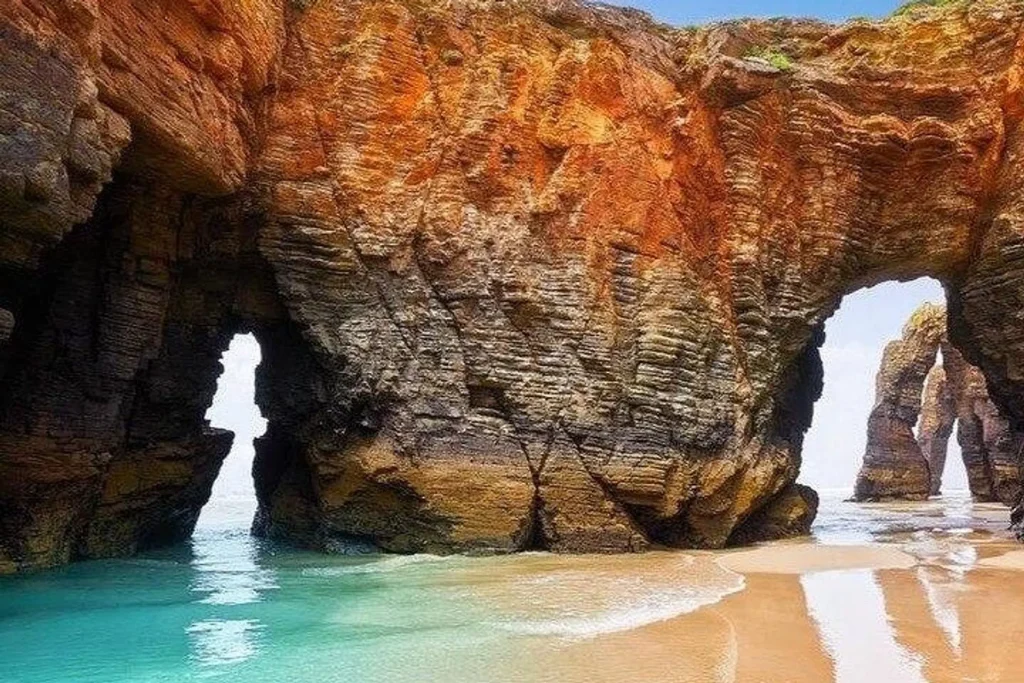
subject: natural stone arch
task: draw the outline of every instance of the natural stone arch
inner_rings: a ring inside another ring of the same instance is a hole
[[[968,363],[957,350],[944,348],[943,355],[950,389],[956,403],[957,436],[968,478],[969,488],[973,497],[980,501],[998,501],[1010,506],[1016,505],[1020,498],[1024,481],[1022,476],[1024,435],[993,401],[988,390],[988,385],[981,371]],[[941,467],[935,462],[936,476],[941,476]]]
[[[1024,419],[1024,388],[1017,380],[1020,287],[1014,255],[1021,230],[1019,34],[1024,10],[1011,0],[985,0],[880,23],[744,22],[690,31],[666,29],[637,13],[546,1],[470,5],[373,0],[322,0],[302,10],[276,3],[171,3],[154,23],[143,4],[117,0],[44,13],[16,0],[4,17],[0,59],[35,64],[54,87],[42,89],[25,69],[0,69],[0,85],[31,145],[0,147],[0,297],[19,318],[19,353],[42,359],[55,348],[73,351],[60,380],[48,383],[39,363],[18,364],[20,380],[5,383],[0,441],[0,557],[13,569],[98,553],[131,552],[145,539],[132,530],[117,547],[99,549],[84,540],[96,518],[95,498],[112,487],[112,465],[131,453],[135,414],[148,417],[141,441],[158,445],[170,433],[203,439],[202,411],[211,394],[219,350],[233,331],[252,328],[281,372],[261,371],[261,406],[272,424],[258,456],[261,530],[323,548],[356,541],[391,550],[636,550],[655,544],[711,547],[773,535],[789,502],[808,499],[794,488],[803,436],[820,390],[822,325],[845,293],[879,281],[932,275],[948,286],[954,344],[983,369],[1006,416]],[[179,413],[164,408],[191,362],[197,387]],[[793,69],[781,70],[745,55],[775,45],[790,53]],[[39,453],[61,473],[57,486],[25,457]],[[195,441],[181,450],[185,466],[211,460]],[[88,300],[99,317],[79,319],[78,299]],[[203,478],[197,469],[184,477],[184,491]],[[44,534],[23,520],[50,519]],[[136,458],[148,471],[159,458]],[[146,316],[113,315],[138,307]]]

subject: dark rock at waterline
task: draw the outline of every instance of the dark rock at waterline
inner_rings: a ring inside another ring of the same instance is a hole
[[[793,485],[821,381],[822,326],[846,292],[885,280],[932,275],[948,288],[951,343],[985,374],[993,403],[1010,422],[1024,419],[1021,250],[1024,231],[1024,139],[1020,135],[1023,6],[1008,0],[926,10],[879,23],[743,22],[678,32],[635,13],[569,2],[464,3],[322,0],[301,8],[277,0],[144,3],[121,0],[45,3],[8,0],[0,23],[0,305],[16,322],[0,353],[0,569],[15,570],[133,551],[186,534],[208,489],[223,442],[211,442],[204,421],[229,338],[251,330],[263,348],[256,400],[270,424],[253,463],[262,530],[271,536],[318,548],[335,538],[358,538],[395,552],[634,551],[654,545],[720,547]],[[776,46],[787,53],[785,70],[745,57]]]

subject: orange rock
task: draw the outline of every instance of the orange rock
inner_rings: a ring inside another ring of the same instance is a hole
[[[821,379],[821,326],[847,292],[879,281],[931,275],[948,285],[952,342],[984,372],[1001,415],[1024,420],[1024,348],[1020,336],[1022,201],[1020,82],[1024,9],[1015,0],[979,0],[877,22],[743,21],[684,31],[658,24],[639,12],[550,0],[487,3],[420,0],[193,0],[182,2],[0,0],[0,305],[17,320],[11,340],[0,347],[0,493],[0,567],[34,567],[187,537],[193,514],[159,531],[146,523],[170,500],[200,501],[193,484],[209,479],[202,415],[213,394],[218,355],[234,331],[253,330],[264,348],[258,402],[271,424],[255,463],[261,530],[326,548],[374,545],[397,550],[638,549],[654,544],[720,546],[749,520],[790,493]],[[117,500],[103,503],[119,540],[99,549],[89,531],[112,474],[127,468],[144,480],[150,451],[194,454],[195,476],[121,519]],[[39,482],[68,481],[67,495]]]

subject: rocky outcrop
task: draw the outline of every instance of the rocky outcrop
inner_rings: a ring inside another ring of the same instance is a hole
[[[854,495],[856,500],[881,500],[890,498],[927,499],[932,486],[929,463],[914,432],[922,407],[922,391],[945,335],[946,312],[944,307],[926,304],[915,312],[904,328],[902,338],[887,345],[876,381],[876,399],[868,420],[867,442],[863,464],[857,478]]]
[[[957,436],[968,478],[969,487],[973,497],[981,501],[997,501],[1012,506],[1019,500],[1024,482],[1022,467],[1022,448],[1024,436],[990,399],[985,378],[979,370],[967,363],[956,349],[945,349],[943,353],[949,378],[950,392],[956,405]],[[938,473],[941,478],[941,468]]]
[[[929,372],[926,378],[922,400],[922,407],[917,436],[921,451],[929,466],[930,480],[930,495],[937,495],[941,493],[942,479],[947,457],[949,440],[957,417],[957,400],[950,389],[944,365],[936,365]]]
[[[877,398],[868,425],[868,443],[863,466],[858,476],[854,498],[861,500],[875,500],[891,498],[920,499],[939,494],[948,451],[948,443],[955,424],[972,496],[979,501],[999,501],[1013,506],[1022,494],[1021,446],[1024,441],[1012,422],[990,399],[985,378],[979,369],[970,365],[946,339],[946,310],[942,307],[927,303],[915,312],[904,329],[902,339],[887,346],[877,380]],[[933,365],[941,348],[943,365]],[[925,472],[930,484],[926,491],[922,485]]]
[[[816,492],[808,486],[793,484],[782,491],[771,501],[756,512],[735,531],[730,539],[730,543],[743,545],[754,543],[784,539],[808,534],[818,510],[819,498]]]
[[[227,340],[237,331],[253,331],[264,349],[256,393],[270,427],[257,446],[258,532],[321,548],[372,547],[395,551],[636,550],[655,545],[716,547],[772,518],[798,475],[802,440],[821,386],[822,325],[847,292],[882,280],[932,275],[950,292],[951,341],[984,372],[997,405],[1011,421],[1024,418],[1020,325],[1024,179],[1019,168],[1024,7],[1012,0],[986,0],[918,11],[880,23],[741,22],[683,31],[659,25],[637,12],[563,1],[439,2],[428,0],[201,0],[178,2],[0,0],[0,303],[17,321],[0,357],[0,565],[15,570],[134,550],[187,537],[226,443],[203,423]]]

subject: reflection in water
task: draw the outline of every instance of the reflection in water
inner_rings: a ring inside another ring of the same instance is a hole
[[[955,601],[956,593],[949,585],[948,576],[942,576],[950,570],[922,566],[917,569],[917,577],[924,589],[927,600],[933,616],[943,632],[949,645],[958,659],[961,654],[961,639],[960,624]]]
[[[190,659],[201,667],[222,666],[240,663],[255,657],[259,652],[265,626],[259,619],[244,616],[244,607],[261,602],[266,592],[279,590],[275,570],[259,566],[260,550],[257,540],[249,534],[246,524],[252,513],[253,502],[245,497],[219,499],[213,503],[214,515],[207,514],[192,540],[192,574],[189,589],[198,604],[212,606],[213,610],[204,612],[202,617],[185,626],[191,648]]]
[[[241,605],[258,602],[265,591],[278,589],[273,570],[261,568],[257,563],[259,549],[254,539],[244,529],[227,532],[215,532],[200,530],[192,542],[193,556],[192,567],[195,572],[190,588],[192,592],[201,595],[200,602],[212,605]]]
[[[162,683],[224,677],[251,683],[354,681],[365,683],[620,683],[626,681],[689,683],[739,683],[908,682],[1017,681],[1024,666],[1024,651],[1014,646],[1012,633],[1024,631],[1024,571],[992,568],[984,562],[1021,547],[1007,538],[1005,510],[957,500],[895,506],[846,504],[825,498],[818,539],[770,544],[754,564],[721,566],[736,551],[673,553],[609,557],[566,557],[534,554],[512,557],[332,557],[266,545],[247,536],[251,508],[211,506],[190,546],[128,560],[82,563],[54,572],[0,580],[0,680],[4,683]],[[894,549],[909,558],[909,564],[881,563]],[[870,547],[837,552],[826,545],[849,545],[854,538]],[[823,565],[815,559],[823,553],[835,561]]]
[[[186,629],[192,645],[191,659],[200,666],[220,666],[240,663],[254,656],[258,651],[258,639],[263,627],[257,620],[231,620],[211,619],[190,624]]]
[[[874,572],[869,570],[823,572],[804,575],[801,580],[811,614],[819,626],[822,639],[835,664],[835,678],[840,683],[895,681],[912,683],[925,681],[921,668],[921,661],[899,644],[888,621],[882,592],[875,579]]]

